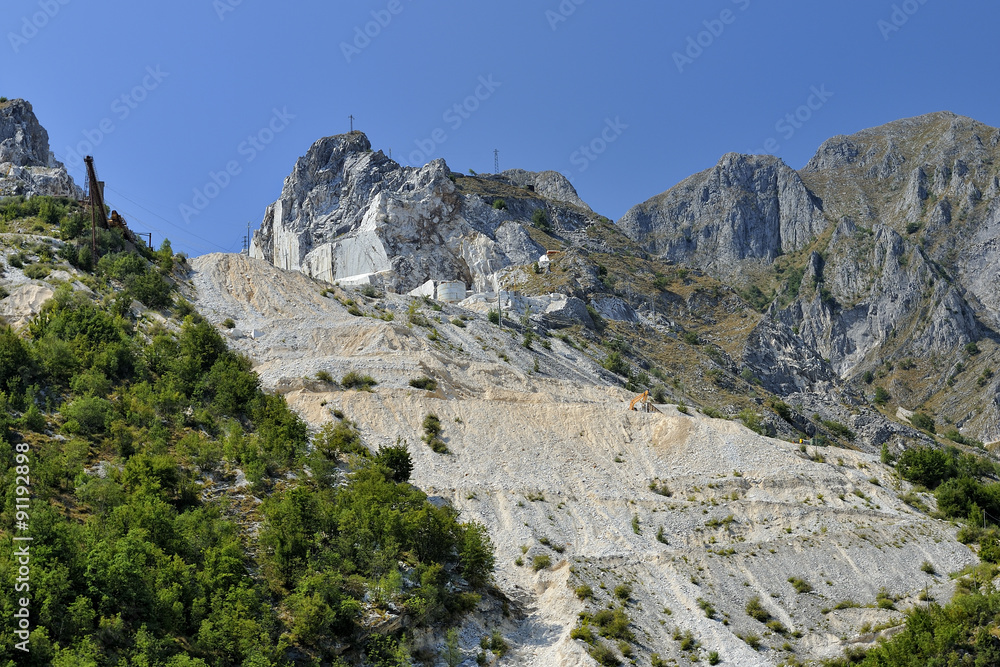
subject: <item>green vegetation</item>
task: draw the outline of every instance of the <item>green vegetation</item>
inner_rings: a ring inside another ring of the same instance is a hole
[[[910,422],[914,427],[932,434],[935,434],[935,420],[924,413],[920,412],[914,412],[910,418]]]
[[[812,585],[802,578],[796,577],[789,577],[787,582],[791,583],[796,592],[800,594],[812,592],[813,588]]]
[[[891,400],[891,396],[889,392],[884,388],[880,386],[877,386],[874,393],[873,401],[876,405],[883,406],[887,404]]]
[[[148,251],[141,256],[103,253],[97,276],[88,276],[97,298],[62,285],[21,334],[0,327],[0,474],[0,512],[4,526],[14,527],[18,468],[31,464],[31,653],[16,651],[12,623],[1,629],[0,664],[47,665],[278,666],[297,656],[309,664],[337,664],[339,660],[387,664],[408,652],[403,634],[372,635],[363,625],[366,610],[404,609],[414,628],[443,624],[474,607],[493,570],[493,549],[482,525],[458,523],[456,511],[430,503],[425,494],[406,482],[413,467],[405,445],[387,446],[370,456],[354,426],[343,420],[325,426],[309,445],[308,429],[279,396],[265,394],[247,359],[228,350],[217,330],[169,293],[160,303],[174,302],[186,316],[175,330],[135,317],[126,306],[134,298],[132,277],[158,274],[164,262]],[[209,472],[217,482],[234,480],[238,468],[262,503],[209,500],[201,485]],[[17,568],[12,530],[0,534],[0,581],[14,591]],[[9,596],[1,603],[6,618],[13,618],[14,600]],[[37,433],[40,427],[55,430],[61,439]],[[244,527],[251,522],[260,526],[256,539]],[[12,209],[3,201],[0,216]]]
[[[982,591],[964,579],[959,582],[959,592],[945,607],[934,604],[915,607],[908,612],[905,627],[901,632],[867,652],[854,652],[846,658],[823,663],[828,667],[847,667],[852,664],[867,667],[914,667],[928,665],[1000,665],[1000,641],[995,637],[1000,628],[1000,593],[988,587]],[[987,581],[995,575],[994,569],[984,565],[984,572],[972,572],[973,576]]]
[[[747,615],[756,620],[765,623],[771,619],[771,616],[762,603],[759,596],[753,596],[748,602],[745,608]]]
[[[502,211],[507,209],[506,203],[502,198],[498,198],[494,200],[492,205],[493,209],[500,210]]]
[[[850,442],[853,442],[856,437],[856,434],[846,426],[839,422],[831,420],[821,420],[822,425],[834,435]]]
[[[532,222],[533,226],[542,231],[547,233],[551,231],[551,224],[546,210],[542,208],[537,208],[532,215]]]
[[[354,371],[350,371],[342,377],[340,384],[346,389],[358,389],[364,391],[371,391],[372,387],[378,384],[376,380],[368,375],[362,375]]]
[[[437,381],[426,376],[421,376],[421,377],[409,380],[409,386],[419,389],[430,391],[435,391],[437,387]]]
[[[767,435],[767,429],[760,414],[748,408],[745,408],[737,415],[746,427],[761,435]]]
[[[443,430],[441,423],[438,417],[432,413],[428,413],[423,420],[422,425],[424,432],[423,441],[435,452],[441,454],[445,454],[449,453],[447,446],[440,436]]]
[[[534,557],[532,561],[532,566],[535,571],[545,569],[551,566],[551,559],[549,555],[545,554],[541,554]]]

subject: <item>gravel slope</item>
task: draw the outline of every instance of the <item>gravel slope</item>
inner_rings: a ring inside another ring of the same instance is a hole
[[[615,585],[627,582],[633,587],[628,606],[639,665],[654,652],[683,664],[714,649],[730,665],[778,664],[794,655],[801,659],[834,656],[851,643],[875,640],[860,630],[901,617],[899,611],[849,607],[822,613],[845,601],[871,606],[881,587],[899,599],[897,609],[915,603],[922,590],[941,601],[952,594],[948,578],[924,573],[919,566],[927,560],[942,574],[976,561],[969,549],[954,540],[954,527],[917,513],[897,498],[906,489],[870,454],[831,448],[817,450],[759,436],[735,423],[677,411],[672,405],[650,414],[626,411],[629,395],[607,383],[608,375],[581,352],[554,338],[527,351],[517,338],[468,311],[449,306],[438,312],[418,301],[420,312],[430,319],[438,340],[429,340],[430,327],[407,325],[410,299],[393,295],[371,300],[339,289],[322,297],[322,286],[301,275],[237,255],[209,255],[192,260],[197,306],[212,322],[233,318],[239,331],[260,330],[258,339],[234,338],[231,345],[251,356],[267,387],[278,389],[314,427],[330,419],[335,408],[359,425],[369,448],[407,440],[414,457],[414,484],[488,526],[498,552],[497,585],[523,610],[500,627],[513,647],[503,665],[594,665],[581,642],[568,637],[580,611],[609,605]],[[339,391],[310,379],[321,369],[338,378],[352,369],[380,381],[374,392]],[[439,415],[450,454],[436,454],[421,442],[421,421],[429,411]],[[746,616],[745,603],[755,595],[789,632],[783,635]],[[431,375],[440,384],[434,393],[409,388],[410,378]],[[395,312],[393,322],[347,314],[348,298],[365,313]],[[682,652],[674,630],[690,631],[702,648]],[[481,631],[472,619],[462,638],[471,653]],[[592,585],[596,598],[583,604],[572,591],[583,582]],[[529,566],[536,555],[548,555],[553,565],[536,572]],[[788,577],[799,577],[813,586],[812,592],[796,593]],[[760,652],[736,635],[762,637]],[[653,493],[649,483],[666,484],[672,495]],[[449,322],[464,313],[470,317],[463,328]],[[701,609],[707,602],[715,608],[712,619]]]

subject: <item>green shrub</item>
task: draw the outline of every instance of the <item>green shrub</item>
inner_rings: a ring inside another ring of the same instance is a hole
[[[234,320],[231,318],[226,318],[222,323],[222,327],[229,329],[234,329],[236,325],[235,324]]]
[[[370,391],[372,387],[378,384],[376,380],[368,375],[362,375],[354,371],[351,371],[344,375],[340,384],[346,389],[358,389],[364,391]]]
[[[593,597],[593,591],[592,587],[586,584],[582,584],[574,589],[576,596],[581,600],[585,600]]]
[[[43,279],[49,275],[52,270],[52,265],[45,263],[36,263],[28,266],[24,268],[24,275],[31,279]]]
[[[709,601],[702,598],[698,598],[697,601],[698,606],[702,609],[705,614],[707,618],[711,619],[715,617],[716,611],[713,605]]]
[[[592,645],[597,639],[590,626],[585,623],[572,629],[570,635],[571,639],[578,639]]]
[[[335,381],[331,373],[325,370],[321,370],[316,372],[315,377],[317,381],[322,382],[328,384],[334,384]]]
[[[103,255],[98,262],[97,269],[98,273],[123,282],[128,276],[137,276],[146,273],[148,264],[141,256],[131,252],[122,252]]]
[[[610,351],[601,365],[606,369],[616,374],[627,378],[631,378],[631,368],[628,362],[618,350]]]
[[[369,452],[363,445],[359,434],[350,424],[344,421],[326,423],[320,430],[313,439],[314,450],[331,460],[336,460],[339,453],[349,453],[362,456],[368,456]]]
[[[550,557],[546,554],[541,554],[535,556],[532,561],[532,566],[535,571],[538,571],[547,568],[551,566],[551,561]]]
[[[623,601],[627,601],[630,597],[632,592],[632,587],[628,584],[623,583],[618,585],[614,588],[614,593],[615,597]]]
[[[612,649],[602,642],[598,641],[596,644],[589,648],[589,652],[591,656],[597,663],[603,667],[617,667],[622,663]]]
[[[500,325],[500,313],[498,310],[492,309],[488,311],[488,319],[490,323]]]
[[[772,618],[770,614],[763,605],[759,596],[755,596],[750,599],[746,605],[745,610],[748,616],[760,622],[765,623]]]
[[[844,425],[836,421],[830,420],[822,420],[821,424],[836,436],[847,440],[853,442],[856,437],[856,434]]]
[[[877,386],[875,390],[873,398],[873,401],[876,405],[883,406],[888,403],[891,399],[891,395],[887,390],[880,386]]]
[[[551,226],[548,214],[543,208],[537,208],[532,215],[532,225],[544,232],[551,232]]]
[[[423,439],[434,452],[441,454],[447,454],[449,451],[445,443],[440,437],[443,429],[439,419],[434,413],[428,413],[425,417],[422,423],[424,434]]]
[[[110,425],[112,414],[112,404],[105,399],[94,396],[87,396],[75,400],[63,408],[62,413],[66,418],[64,429],[70,433],[77,433],[85,435],[95,435],[104,433]]]
[[[430,391],[435,391],[437,387],[437,381],[427,376],[421,376],[421,377],[409,380],[409,386],[419,389]]]
[[[953,477],[958,473],[954,459],[944,450],[928,447],[919,447],[905,450],[898,458],[896,468],[903,478],[913,483],[920,484],[930,489],[935,489],[944,481]]]
[[[408,447],[404,444],[396,444],[398,445],[380,447],[374,458],[375,462],[385,466],[391,473],[390,478],[397,483],[408,482],[412,473],[413,465],[411,456]]]
[[[507,210],[507,205],[503,199],[498,198],[493,201],[492,208],[498,210]]]
[[[745,408],[737,415],[746,427],[755,432],[761,435],[767,435],[767,429],[762,419],[761,415],[748,408]]]
[[[935,423],[934,419],[922,412],[914,412],[910,418],[910,422],[914,427],[928,432],[932,434],[935,433]]]
[[[789,577],[787,582],[791,583],[797,593],[802,594],[811,592],[813,589],[812,585],[802,578],[796,577]]]

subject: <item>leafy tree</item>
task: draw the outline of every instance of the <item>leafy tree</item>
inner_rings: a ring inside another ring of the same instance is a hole
[[[943,481],[955,476],[956,472],[954,460],[944,450],[927,447],[922,447],[905,450],[899,457],[896,467],[900,474],[909,481],[923,485],[930,489],[934,489]]]
[[[391,471],[391,478],[398,483],[409,481],[413,468],[412,459],[409,450],[406,444],[397,444],[397,445],[380,448],[375,457],[375,461],[383,465]]]

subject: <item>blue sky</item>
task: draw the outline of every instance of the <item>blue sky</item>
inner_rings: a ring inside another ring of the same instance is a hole
[[[176,250],[195,255],[215,251],[239,251],[248,221],[255,229],[296,161],[317,138],[348,131],[350,114],[374,145],[407,165],[443,156],[454,171],[493,172],[493,149],[500,150],[500,168],[557,169],[570,177],[584,200],[610,219],[716,162],[725,152],[772,152],[799,169],[825,139],[902,118],[945,109],[1000,127],[995,80],[1000,58],[994,32],[1000,20],[1000,4],[983,0],[847,0],[799,3],[755,0],[604,2],[597,0],[413,0],[254,2],[247,0],[183,0],[173,3],[65,0],[7,0],[0,56],[0,96],[28,98],[49,134],[52,148],[82,184],[82,154],[91,153],[108,188],[107,199],[137,231],[152,231],[155,245],[167,235]]]

